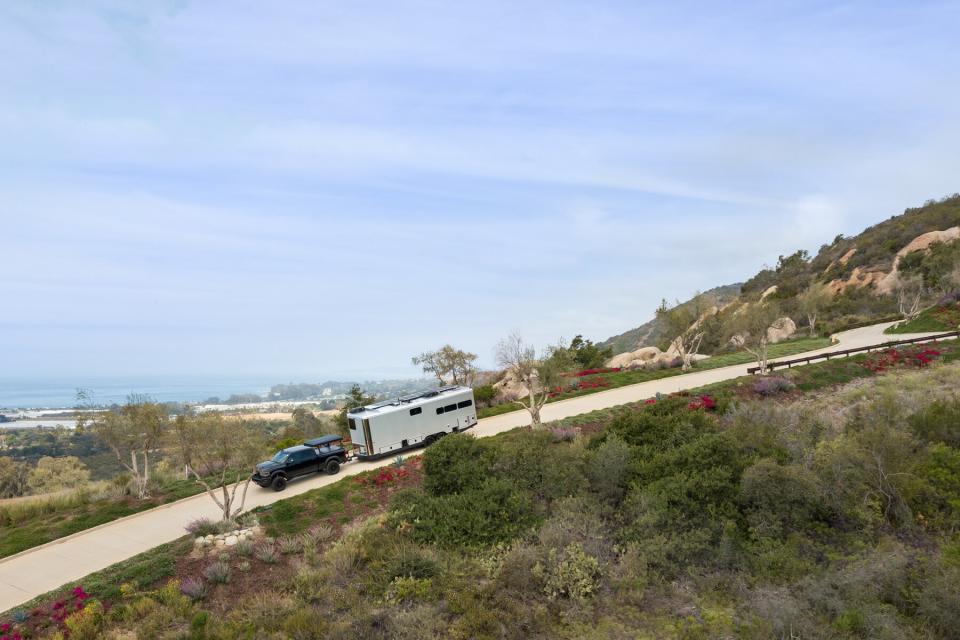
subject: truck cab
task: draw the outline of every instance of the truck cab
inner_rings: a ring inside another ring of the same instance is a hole
[[[265,488],[269,487],[277,491],[283,490],[289,481],[295,478],[321,472],[333,475],[339,472],[340,466],[347,461],[347,453],[342,444],[342,438],[338,436],[325,436],[305,441],[302,445],[286,448],[279,451],[269,460],[257,464],[251,479],[260,486]]]

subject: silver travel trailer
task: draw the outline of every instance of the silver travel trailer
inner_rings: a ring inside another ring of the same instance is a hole
[[[356,456],[361,459],[373,459],[393,454],[419,446],[427,445],[446,434],[462,431],[477,424],[476,408],[471,387],[450,386],[442,388],[420,392],[350,410],[347,414],[349,431]]]

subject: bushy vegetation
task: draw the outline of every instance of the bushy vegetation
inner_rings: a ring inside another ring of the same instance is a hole
[[[285,556],[274,549],[268,563],[258,552],[196,561],[181,555],[176,566],[138,563],[155,583],[125,576],[126,589],[83,586],[106,605],[72,624],[108,636],[134,630],[139,638],[164,638],[170,629],[190,629],[188,637],[395,638],[903,638],[960,638],[960,429],[960,365],[950,363],[957,349],[942,345],[943,357],[919,369],[904,361],[878,372],[856,358],[795,369],[757,390],[758,379],[731,381],[694,396],[670,396],[580,419],[551,431],[517,430],[481,441],[464,434],[446,437],[424,452],[418,475],[382,481],[379,470],[289,499],[259,513],[264,526],[300,543]],[[372,493],[391,502],[386,512],[359,510],[351,522],[340,521],[345,508],[364,503]],[[860,383],[825,392],[824,386],[850,375],[849,366],[864,372]],[[339,537],[326,528],[313,539],[305,533],[336,522]]]

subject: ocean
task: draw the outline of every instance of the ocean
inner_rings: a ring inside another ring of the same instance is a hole
[[[0,409],[53,408],[75,407],[77,390],[86,389],[92,392],[91,400],[96,404],[123,403],[130,394],[144,394],[157,401],[199,402],[211,397],[218,397],[224,400],[233,394],[250,393],[264,394],[275,384],[285,381],[281,379],[221,376],[151,376],[147,377],[128,376],[112,378],[108,377],[46,378],[0,378]]]

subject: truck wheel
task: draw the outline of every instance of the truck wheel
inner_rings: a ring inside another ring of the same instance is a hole
[[[441,438],[446,435],[446,432],[439,432],[439,433],[428,435],[424,440],[424,445],[428,446],[439,440]]]
[[[340,463],[336,460],[329,460],[325,466],[325,470],[328,475],[335,475],[339,472],[340,468]]]
[[[276,491],[280,491],[284,490],[287,484],[287,479],[282,476],[276,476],[273,480],[271,484],[272,488]]]

